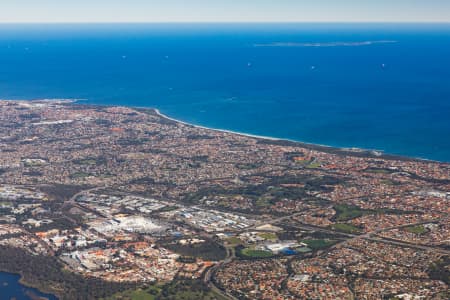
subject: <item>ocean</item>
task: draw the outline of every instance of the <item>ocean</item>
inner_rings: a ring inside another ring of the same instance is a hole
[[[0,25],[0,99],[80,98],[86,103],[153,107],[174,118],[202,126],[340,147],[353,147],[382,150],[388,153],[450,162],[450,24],[180,24],[24,25]]]

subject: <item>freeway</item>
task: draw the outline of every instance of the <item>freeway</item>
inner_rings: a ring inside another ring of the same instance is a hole
[[[238,299],[229,293],[218,288],[214,283],[213,279],[214,275],[217,271],[218,270],[225,265],[231,262],[235,259],[235,251],[233,247],[226,247],[227,251],[227,257],[222,261],[207,270],[205,274],[203,279],[204,283],[208,285],[213,291],[222,296],[226,299],[232,300],[236,300]]]
[[[421,225],[431,223],[439,222],[448,219],[446,218],[442,218],[440,219],[430,220],[413,223],[405,224],[381,229],[371,232],[366,233],[359,235],[355,234],[343,233],[333,230],[316,226],[309,225],[305,224],[289,224],[281,223],[281,225],[288,225],[302,230],[317,231],[332,234],[336,234],[349,237],[350,239],[336,245],[335,246],[348,242],[355,239],[364,239],[376,242],[380,242],[388,244],[422,250],[430,251],[439,253],[447,255],[450,255],[450,251],[445,249],[423,245],[415,244],[397,240],[384,238],[379,236],[373,236],[382,232],[387,231],[394,229],[405,228],[405,227]]]

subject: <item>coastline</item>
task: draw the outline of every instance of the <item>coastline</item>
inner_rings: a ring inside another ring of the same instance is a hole
[[[257,135],[246,133],[239,132],[230,130],[214,128],[194,124],[170,117],[167,115],[163,113],[158,109],[154,108],[144,108],[146,109],[150,109],[154,110],[157,115],[168,120],[188,126],[193,126],[191,127],[198,128],[208,130],[212,130],[214,131],[233,134],[259,139],[263,139],[277,141],[284,140],[288,141],[297,142],[297,141],[267,136]]]
[[[86,103],[79,103],[82,102],[89,101],[88,99],[68,98],[47,98],[45,99],[32,99],[28,100],[24,99],[0,99],[0,101],[45,102],[58,102],[62,104],[75,104],[79,105],[104,107],[119,106],[142,110],[148,110],[153,112],[160,117],[170,121],[197,128],[219,132],[238,135],[256,139],[262,142],[267,141],[275,143],[279,145],[295,146],[313,150],[342,155],[346,155],[360,157],[381,158],[390,160],[415,161],[434,163],[450,164],[450,161],[441,161],[432,159],[396,154],[385,153],[384,150],[367,149],[356,147],[345,147],[333,146],[315,143],[311,143],[287,138],[281,138],[247,133],[224,129],[210,127],[194,124],[171,117],[158,109],[153,107],[142,107],[121,105]]]
[[[296,146],[314,150],[337,154],[354,156],[363,157],[380,158],[392,160],[413,161],[417,161],[433,163],[438,163],[449,164],[450,162],[440,161],[425,158],[385,153],[385,152],[381,150],[367,149],[355,147],[339,147],[300,141],[284,138],[280,138],[268,136],[251,134],[229,130],[209,127],[190,123],[171,117],[163,113],[158,108],[140,107],[136,107],[139,109],[151,110],[155,112],[155,114],[165,119],[191,127],[225,133],[238,135],[253,138],[262,141],[271,141],[275,143],[286,144],[290,144],[290,146]]]
[[[193,125],[167,116],[156,109],[140,109],[123,106],[105,106],[84,104],[41,102],[28,103],[0,102],[5,120],[3,127],[7,133],[11,123],[19,128],[8,136],[18,136],[15,140],[5,140],[6,147],[13,149],[5,154],[6,162],[13,151],[19,154],[18,160],[33,159],[33,152],[47,153],[39,159],[49,162],[49,173],[29,186],[29,177],[14,183],[27,189],[13,189],[14,194],[32,192],[41,193],[37,200],[57,200],[75,199],[80,189],[86,194],[93,189],[84,189],[86,184],[103,187],[110,186],[104,201],[112,212],[109,217],[99,211],[77,211],[79,216],[94,212],[89,220],[76,220],[66,227],[70,230],[59,233],[64,239],[77,240],[71,229],[80,226],[88,233],[93,222],[116,217],[121,213],[144,215],[138,209],[148,203],[114,205],[114,197],[142,196],[182,204],[179,212],[162,216],[169,220],[178,214],[189,213],[189,207],[193,205],[205,208],[195,218],[202,220],[210,214],[213,222],[217,211],[228,211],[230,215],[224,215],[225,222],[238,224],[224,229],[223,224],[200,228],[194,223],[180,219],[175,220],[173,229],[192,236],[210,232],[230,231],[236,235],[253,230],[263,221],[283,226],[279,236],[288,239],[298,230],[303,231],[303,239],[332,239],[346,243],[338,234],[345,231],[355,233],[347,237],[370,237],[365,232],[377,227],[380,220],[402,225],[385,230],[426,225],[438,232],[427,243],[433,246],[426,247],[410,236],[386,235],[377,240],[368,239],[357,245],[361,249],[370,247],[373,252],[387,248],[400,255],[420,251],[430,256],[419,256],[420,263],[426,267],[440,259],[441,248],[440,229],[442,203],[439,198],[445,198],[445,184],[449,183],[448,176],[448,164],[407,163],[377,159],[357,159],[350,156],[337,156],[305,150],[300,143]],[[98,256],[89,244],[71,249],[62,247],[57,253],[42,243],[43,236],[33,238],[43,247],[29,251],[29,243],[7,242],[4,260],[9,268],[25,274],[26,278],[15,278],[76,296],[84,293],[95,299],[129,285],[103,284],[107,279],[111,282],[130,282],[131,287],[157,280],[155,274],[173,274],[174,279],[182,276],[200,279],[164,286],[160,290],[149,288],[143,292],[152,295],[163,292],[170,294],[199,289],[209,297],[203,283],[210,282],[209,275],[195,270],[195,261],[180,261],[194,264],[191,272],[177,262],[176,255],[185,255],[184,251],[175,249],[167,268],[155,265],[151,270],[142,267],[142,257],[130,245],[141,240],[135,233],[129,231],[128,244],[116,243],[106,236],[107,249],[103,263],[94,261],[91,266],[81,259],[74,265],[60,258],[71,251],[86,251],[93,257]],[[225,269],[214,279],[227,291],[247,288],[235,285],[226,277],[229,273],[238,277],[242,266],[238,264]],[[169,254],[164,252],[167,242],[173,244],[178,241],[168,231],[167,240],[153,242],[150,232],[143,232],[150,236],[147,244],[141,244],[143,250],[159,247],[163,250],[153,255],[165,259]],[[333,217],[345,214],[355,216],[374,215],[373,223],[362,226],[337,228],[338,222],[359,225],[352,220]],[[432,292],[445,287],[436,273],[424,272],[424,287],[417,287]],[[30,231],[17,222],[6,233],[25,242]],[[51,216],[66,215],[70,218],[76,203],[69,203],[69,207],[51,207]],[[267,267],[280,273],[290,268],[288,255],[283,264]],[[305,222],[289,225],[289,220],[301,214],[305,215]],[[58,164],[71,171],[64,177],[58,177]],[[97,247],[101,233],[99,229],[99,234],[86,237]],[[15,173],[25,177],[29,166],[21,165]],[[271,146],[278,142],[295,144],[298,148]],[[40,141],[23,144],[30,132]],[[253,282],[239,277],[237,283],[247,280],[251,288],[265,281]],[[128,279],[127,275],[138,269],[144,273]],[[117,252],[128,259],[114,263]],[[72,184],[63,190],[56,187],[59,182]],[[43,128],[35,132],[29,129],[46,122]],[[291,203],[302,199],[307,203],[293,207]],[[217,252],[206,238],[203,242],[213,252]],[[37,257],[50,256],[55,258],[28,259],[27,254]],[[261,198],[273,198],[271,202],[255,203]],[[86,268],[85,272],[75,272],[80,264]],[[317,251],[331,245],[320,245],[311,250]],[[228,260],[219,259],[217,265],[222,267]],[[381,283],[390,284],[391,278],[386,276]],[[343,203],[341,210],[329,203]],[[321,213],[321,220],[307,218]],[[103,268],[103,264],[113,260],[110,268]],[[227,240],[223,241],[219,246],[227,248]],[[98,202],[94,194],[89,203]],[[314,214],[305,213],[305,205]],[[364,256],[362,260],[368,261],[374,257]],[[74,121],[73,125],[65,125],[69,119]],[[412,275],[423,271],[414,268]],[[346,255],[347,248],[342,247],[342,255]],[[55,229],[66,229],[55,223]],[[234,251],[227,251],[228,256],[234,256]],[[55,187],[43,189],[49,183]],[[330,151],[344,151],[330,147]],[[73,271],[76,275],[70,275],[65,271]],[[307,147],[325,147],[312,144]],[[329,199],[323,195],[338,196]],[[242,219],[242,225],[234,220]],[[330,272],[331,277],[339,275]],[[84,143],[86,148],[77,146]],[[260,240],[261,245],[268,242]]]
[[[28,282],[27,281],[25,277],[23,275],[19,274],[21,276],[19,282],[22,285],[29,288],[34,289],[40,292],[54,297],[58,299],[62,298],[61,297],[61,295],[59,295],[54,291],[44,288],[40,286],[34,285]]]

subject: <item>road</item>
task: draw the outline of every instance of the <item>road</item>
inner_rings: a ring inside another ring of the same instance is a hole
[[[347,243],[352,240],[359,239],[364,239],[376,242],[380,242],[388,244],[422,250],[431,251],[447,255],[450,255],[450,251],[444,249],[422,245],[410,243],[402,241],[384,238],[379,236],[373,236],[382,232],[407,227],[439,222],[448,219],[446,218],[430,220],[396,226],[381,229],[371,232],[365,233],[360,235],[354,234],[343,233],[329,229],[308,225],[300,225],[284,224],[303,230],[312,230],[332,234],[337,234],[349,237],[350,239],[343,242],[343,243]]]
[[[218,294],[222,296],[227,299],[237,300],[238,299],[229,293],[218,288],[214,283],[212,279],[214,275],[217,271],[218,270],[225,265],[231,262],[235,259],[235,251],[233,247],[226,247],[227,253],[227,257],[222,261],[212,267],[208,269],[204,276],[204,283],[208,285],[209,288]]]
[[[381,232],[413,226],[439,222],[447,220],[448,217],[443,218],[412,223],[389,227],[362,234],[356,234],[344,233],[330,229],[306,224],[297,224],[283,223],[298,215],[305,213],[303,212],[290,215],[258,222],[252,226],[238,232],[239,233],[253,230],[264,224],[282,225],[286,225],[300,229],[300,230],[315,231],[331,234],[344,236],[349,238],[331,247],[330,249],[337,247],[358,239],[363,239],[371,241],[384,243],[392,245],[440,253],[446,255],[450,255],[450,251],[444,249],[400,241],[385,238],[378,236]],[[208,270],[205,275],[204,281],[211,289],[229,299],[237,299],[228,293],[221,290],[215,286],[212,279],[217,271],[218,270],[235,259],[234,248],[227,247],[227,258]]]
[[[356,234],[344,233],[330,229],[306,224],[298,224],[284,223],[287,221],[298,215],[304,214],[306,212],[299,212],[294,214],[265,220],[260,220],[252,226],[238,232],[239,233],[254,230],[258,227],[265,224],[282,225],[286,225],[300,229],[300,230],[315,231],[331,234],[344,236],[350,238],[331,247],[331,249],[357,239],[363,239],[371,241],[384,243],[392,245],[441,253],[446,255],[450,255],[450,251],[448,250],[422,245],[415,244],[381,237],[377,234],[390,230],[403,228],[411,226],[416,226],[431,223],[439,222],[448,219],[445,218],[418,222],[385,228],[362,234]],[[227,292],[220,289],[214,284],[213,277],[218,270],[231,262],[236,258],[234,248],[227,246],[227,255],[225,259],[207,270],[204,275],[203,282],[208,285],[211,290],[227,299],[237,300],[237,298]],[[82,209],[91,211],[92,210],[76,202],[77,197],[87,193],[106,188],[107,187],[96,187],[82,191],[72,196],[65,204],[77,206]],[[94,211],[93,212],[98,215],[98,212]]]

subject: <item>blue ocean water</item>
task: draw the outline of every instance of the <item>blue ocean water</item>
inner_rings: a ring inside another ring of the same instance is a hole
[[[21,300],[25,300],[38,299],[38,297],[42,297],[42,299],[57,300],[57,298],[51,295],[42,293],[35,289],[26,287],[19,283],[20,276],[18,275],[8,273],[0,272],[0,300],[8,300],[12,299]]]
[[[341,147],[357,147],[382,150],[388,153],[446,161],[450,160],[450,24],[252,24],[206,24],[200,25],[184,24],[68,25],[0,25],[0,98],[17,99],[58,98],[85,98],[90,103],[155,107],[175,118],[204,126]]]

